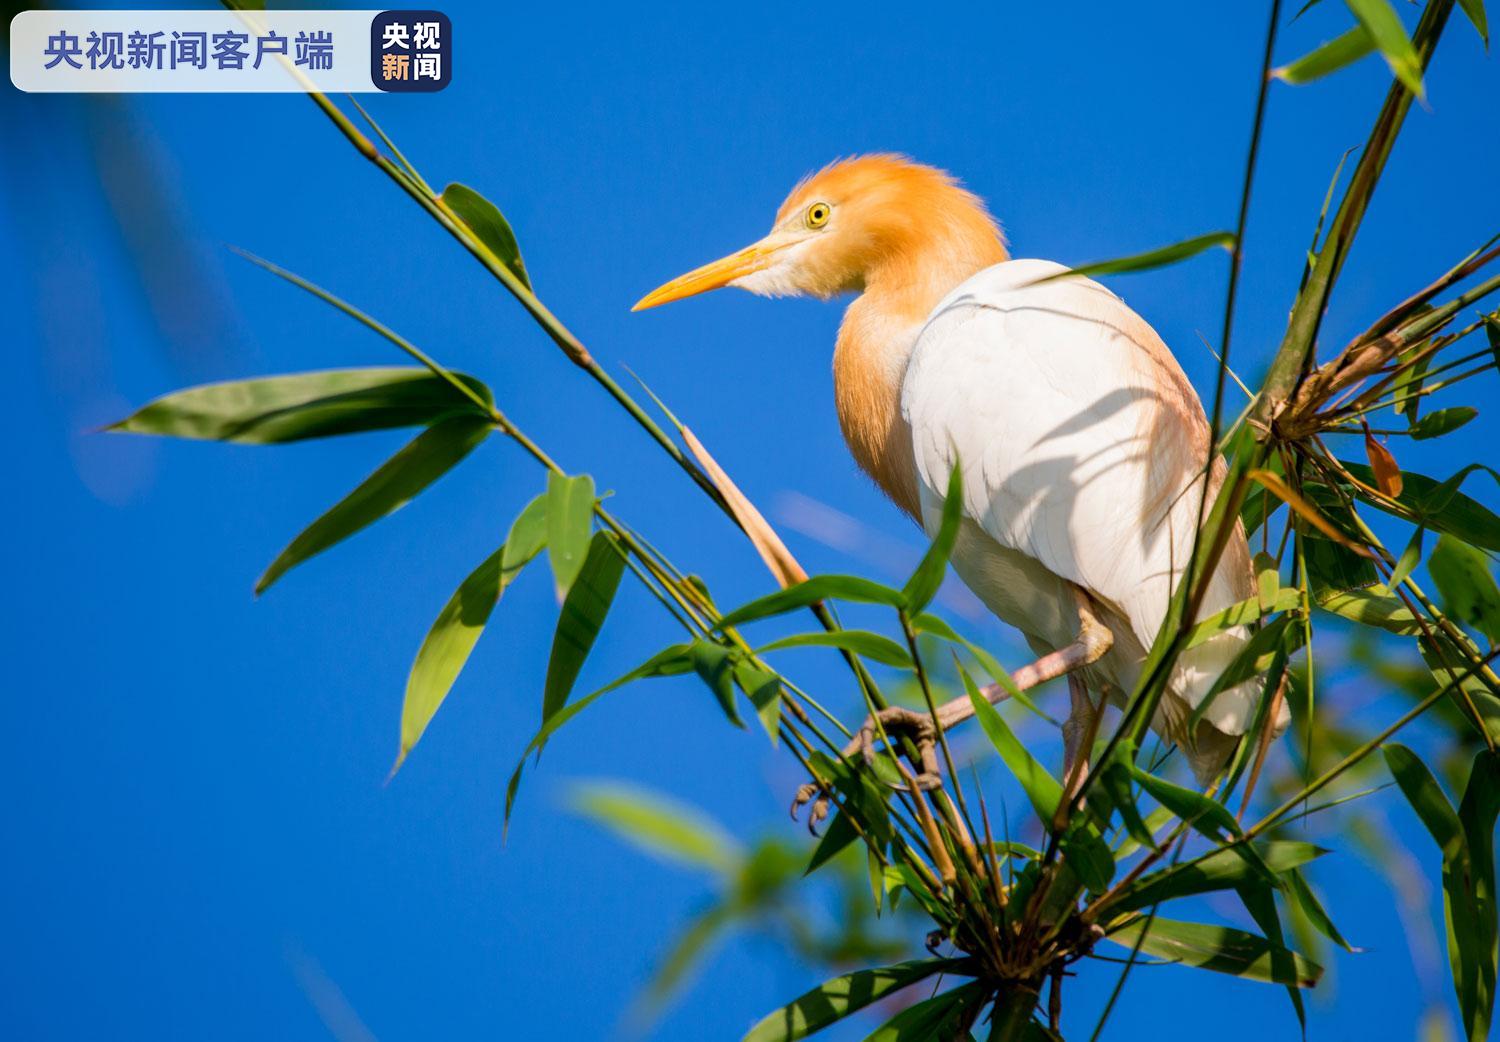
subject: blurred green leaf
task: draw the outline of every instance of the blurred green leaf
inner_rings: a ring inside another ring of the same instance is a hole
[[[505,587],[541,549],[540,532],[544,500],[539,497],[526,506],[513,525],[505,543],[471,573],[448,600],[423,641],[408,677],[402,711],[400,747],[390,774],[394,775],[421,737],[465,665]]]
[[[590,475],[568,476],[552,471],[548,476],[546,517],[547,527],[547,544],[558,597],[563,599],[583,566],[590,545],[593,512],[596,504],[595,485]]]
[[[517,278],[528,290],[533,289],[513,231],[499,209],[476,191],[460,183],[447,185],[442,194],[442,200],[475,234]]]
[[[262,593],[291,568],[396,511],[467,456],[493,429],[488,419],[471,414],[450,416],[424,431],[308,527],[282,551],[256,583],[256,594]]]
[[[961,467],[956,461],[952,468],[938,527],[931,544],[902,591],[906,611],[910,614],[920,613],[936,594],[943,580],[956,539],[962,516],[963,503]]]
[[[873,632],[858,630],[839,630],[827,632],[813,632],[781,638],[755,650],[758,655],[789,648],[814,646],[839,648],[883,664],[908,669],[913,668],[913,662],[907,650],[889,638]]]
[[[1397,13],[1388,0],[1345,0],[1346,4],[1378,48],[1394,75],[1418,98],[1423,98],[1422,63]]]
[[[600,531],[593,535],[582,567],[569,588],[560,612],[551,650],[544,687],[542,718],[544,722],[565,705],[585,660],[598,636],[615,596],[625,565],[624,551],[612,533]]]
[[[1177,921],[1158,917],[1150,921],[1150,931],[1139,943],[1142,952],[1182,964],[1234,975],[1246,979],[1312,988],[1322,974],[1321,968],[1305,957],[1270,943],[1266,938],[1230,927]],[[1128,948],[1134,947],[1147,921],[1141,917],[1125,925],[1111,929],[1108,934],[1109,939]]]
[[[1429,355],[1419,358],[1402,368],[1390,385],[1390,392],[1396,414],[1405,417],[1409,425],[1417,424],[1422,399],[1420,395],[1431,359]],[[1405,353],[1397,357],[1404,360]]]
[[[569,804],[577,812],[652,855],[690,867],[703,868],[722,875],[737,871],[745,855],[736,840],[716,822],[695,808],[622,782],[577,783],[570,793]]]
[[[751,602],[725,615],[718,624],[718,630],[723,631],[747,622],[760,620],[807,607],[826,599],[839,599],[853,602],[880,604],[898,608],[903,604],[902,593],[887,586],[854,576],[834,575],[814,576],[805,581],[775,592]]]
[[[1410,426],[1410,434],[1413,439],[1424,440],[1441,436],[1458,429],[1474,419],[1478,414],[1478,409],[1467,406],[1457,406],[1434,411]]]
[[[1500,591],[1491,572],[1488,557],[1481,551],[1451,536],[1443,535],[1428,560],[1428,570],[1442,598],[1447,614],[1474,627],[1486,636],[1492,644],[1500,640]]]
[[[1375,50],[1375,42],[1364,26],[1356,26],[1301,58],[1286,65],[1273,70],[1273,75],[1290,84],[1301,85],[1323,77],[1352,64]]]
[[[106,429],[112,432],[138,433],[252,444],[274,444],[368,431],[430,424],[454,412],[482,415],[476,404],[443,378],[422,367],[385,367],[307,372],[204,385],[161,397]],[[489,390],[481,381],[463,374],[454,374],[487,402],[492,401]]]
[[[813,852],[804,874],[810,875],[858,839],[860,834],[847,814],[840,810],[831,819]]]
[[[953,969],[962,964],[956,960],[935,958],[910,961],[882,968],[862,970],[831,979],[762,1019],[744,1038],[742,1042],[793,1042],[806,1037],[900,990],[940,972]]]
[[[1228,231],[1217,231],[1137,254],[1087,264],[1037,280],[1043,282],[1074,276],[1091,276],[1122,274],[1150,270],[1180,262],[1215,247],[1231,250],[1234,244],[1234,234]]]

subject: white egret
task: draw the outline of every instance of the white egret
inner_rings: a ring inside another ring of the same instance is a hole
[[[780,208],[770,234],[744,249],[668,282],[636,304],[637,311],[727,285],[768,296],[857,294],[844,315],[833,356],[836,409],[854,459],[899,507],[932,532],[936,528],[951,467],[962,466],[964,515],[952,560],[954,570],[998,617],[1021,632],[1041,659],[1016,674],[1028,684],[1066,673],[1072,704],[1065,729],[1065,772],[1075,786],[1083,776],[1103,700],[1133,689],[1195,539],[1210,432],[1202,405],[1175,358],[1151,327],[1106,287],[1078,275],[1042,281],[1067,269],[1044,260],[1010,260],[1000,229],[979,200],[944,172],[894,155],[869,155],[834,163],[797,185]],[[1240,626],[1182,653],[1152,726],[1184,749],[1200,781],[1213,777],[1253,720],[1264,682],[1253,677],[1216,694],[1190,735],[1187,721],[1250,636]],[[1201,601],[1200,619],[1252,596],[1255,589],[1246,537],[1237,525]],[[939,712],[945,726],[966,718],[972,708],[961,698]],[[1208,491],[1216,493],[1224,464],[1216,458]],[[1290,715],[1282,703],[1272,733],[1284,731]]]

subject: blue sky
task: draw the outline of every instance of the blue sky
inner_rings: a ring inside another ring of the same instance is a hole
[[[752,554],[604,397],[565,362],[493,283],[296,96],[80,99],[20,95],[8,86],[0,114],[0,311],[8,343],[13,506],[5,514],[8,749],[0,764],[8,854],[0,871],[0,1018],[19,1038],[328,1039],[305,987],[309,975],[332,982],[377,1038],[608,1037],[673,930],[709,893],[699,876],[652,862],[564,812],[567,780],[617,776],[674,793],[737,829],[796,838],[783,814],[797,771],[753,732],[732,732],[697,686],[663,682],[604,702],[555,742],[529,780],[507,844],[499,834],[503,783],[534,725],[555,607],[541,568],[512,587],[454,694],[399,777],[386,787],[406,669],[427,626],[456,583],[495,546],[542,476],[497,438],[407,510],[301,568],[257,602],[251,582],[293,534],[403,442],[400,432],[276,449],[151,442],[90,433],[148,398],[189,383],[290,370],[399,362],[382,341],[229,254],[228,244],[271,258],[367,308],[445,361],[487,379],[505,410],[570,469],[592,471],[619,511],[734,603],[768,586]],[[869,525],[873,546],[920,548],[920,539],[847,460],[832,411],[829,357],[840,306],[724,293],[634,316],[628,306],[664,279],[758,237],[794,180],[839,154],[896,149],[951,170],[992,204],[1017,253],[1080,264],[1232,225],[1262,35],[1261,5],[989,5],[975,9],[757,4],[679,12],[613,5],[448,6],[459,46],[452,86],[440,95],[366,99],[430,181],[463,180],[499,203],[514,224],[539,293],[617,376],[627,364],[665,398],[779,522],[810,569],[880,571],[880,565],[799,533],[793,496],[811,497]],[[1500,68],[1456,16],[1347,268],[1324,338],[1335,345],[1472,249],[1498,226]],[[1274,87],[1248,241],[1234,360],[1254,375],[1278,341],[1319,205],[1341,152],[1363,141],[1388,76],[1377,58],[1308,88]],[[1358,923],[1365,954],[1344,957],[1312,1007],[1312,1038],[1412,1037],[1426,1001],[1389,894],[1353,853],[1339,853],[1316,876],[1333,912]],[[1227,1040],[1295,1036],[1281,991],[1168,967],[1136,974],[1107,1037],[1127,1039],[1171,1023]],[[773,944],[731,942],[655,1032],[662,1039],[732,1038],[816,977]],[[1216,255],[1112,283],[1171,343],[1200,390],[1210,387],[1226,264]],[[632,593],[612,617],[582,683],[610,680],[675,634]],[[1428,472],[1488,453],[1492,416],[1401,460]],[[1349,15],[1328,2],[1283,32],[1283,62],[1343,30]],[[1100,966],[1069,990],[1071,1025],[1090,1025],[1115,978]],[[1405,831],[1408,811],[1387,793],[1381,808]],[[806,677],[836,683],[838,673],[809,657]],[[1015,658],[996,625],[973,629]]]

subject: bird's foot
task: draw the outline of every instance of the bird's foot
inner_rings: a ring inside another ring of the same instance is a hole
[[[884,736],[895,755],[894,736],[907,734],[917,746],[917,757],[912,766],[919,768],[915,775],[909,775],[912,784],[892,786],[899,790],[908,790],[913,787],[920,791],[931,791],[942,787],[942,781],[936,755],[936,726],[931,715],[918,712],[901,707],[888,707],[867,718],[846,755],[854,749],[859,751],[867,764],[874,768],[877,754],[876,743],[878,738]]]
[[[793,820],[797,820],[802,807],[811,804],[807,822],[808,831],[816,836],[816,827],[828,816],[830,803],[830,791],[818,782],[810,782],[799,787],[790,808],[790,814]]]

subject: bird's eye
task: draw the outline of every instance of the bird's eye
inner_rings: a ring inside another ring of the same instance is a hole
[[[822,202],[816,202],[807,209],[805,218],[807,226],[814,229],[819,228],[826,224],[831,214],[831,208],[829,204]]]

